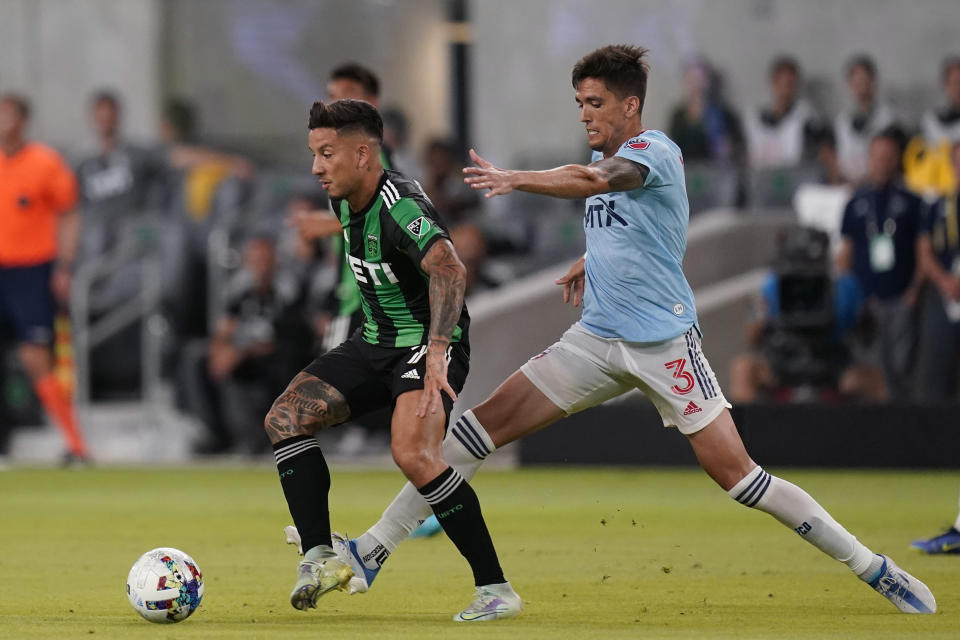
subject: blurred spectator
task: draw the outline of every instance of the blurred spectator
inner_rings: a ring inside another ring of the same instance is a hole
[[[262,419],[274,399],[282,390],[286,374],[284,342],[290,336],[282,330],[290,315],[297,313],[298,294],[295,281],[278,272],[274,241],[269,237],[255,236],[246,242],[243,251],[243,265],[228,287],[225,310],[217,322],[213,335],[206,345],[205,358],[190,363],[195,369],[189,372],[190,377],[203,374],[199,367],[205,367],[205,380],[195,380],[194,411],[205,419],[210,429],[209,439],[200,446],[202,452],[217,452],[227,450],[239,453],[254,453],[267,450],[267,443],[262,434]],[[213,402],[217,406],[202,406]]]
[[[770,65],[769,77],[771,93],[771,103],[767,107],[748,110],[744,117],[744,130],[747,148],[748,164],[755,169],[764,169],[796,166],[813,156],[817,135],[822,127],[813,108],[808,101],[800,96],[801,73],[798,62],[793,57],[779,56]]]
[[[707,161],[728,162],[741,160],[743,151],[743,136],[738,118],[722,99],[719,76],[706,60],[698,57],[691,60],[684,66],[683,81],[685,96],[684,101],[675,107],[670,118],[669,136],[681,149],[685,162]]]
[[[953,56],[945,59],[941,66],[941,77],[947,104],[939,109],[934,108],[927,111],[922,117],[922,135],[914,138],[907,147],[904,157],[906,183],[913,190],[930,198],[940,197],[953,193],[959,185],[952,167],[950,155],[951,145],[960,139],[960,57]]]
[[[816,138],[816,162],[819,169],[819,184],[829,186],[843,186],[848,184],[848,178],[841,166],[841,159],[837,143],[837,139],[833,132],[828,129],[823,129]]]
[[[130,231],[131,223],[140,220],[147,209],[159,206],[164,199],[163,191],[166,175],[166,157],[161,151],[132,144],[123,139],[121,132],[122,111],[119,99],[113,92],[103,90],[94,94],[90,103],[90,113],[97,144],[96,150],[81,160],[76,169],[80,191],[83,220],[78,256],[80,262],[100,256],[116,248],[125,233]],[[114,273],[107,283],[92,295],[91,308],[95,312],[108,308],[136,294],[141,283],[138,275],[127,273]]]
[[[736,357],[731,366],[731,398],[736,402],[755,402],[759,400],[811,400],[845,396],[881,401],[884,392],[883,377],[879,369],[854,363],[847,343],[856,324],[863,298],[859,285],[850,274],[842,275],[835,280],[830,277],[829,236],[822,231],[799,227],[783,231],[778,238],[778,257],[774,268],[763,284],[757,318],[747,326],[747,339],[754,352]]]
[[[480,200],[477,192],[463,181],[463,164],[459,158],[459,152],[455,143],[442,139],[433,139],[427,143],[425,151],[425,174],[423,184],[424,191],[448,225],[452,227],[472,221],[477,213]]]
[[[859,281],[868,300],[868,308],[876,334],[870,351],[883,367],[890,398],[902,402],[911,399],[910,374],[914,359],[917,339],[916,318],[917,299],[923,271],[917,268],[916,246],[923,205],[922,200],[899,184],[901,147],[899,135],[893,131],[884,131],[871,140],[868,157],[869,175],[867,184],[856,192],[845,208],[841,229],[842,243],[837,262],[840,273],[853,273]]]
[[[0,96],[0,324],[9,324],[15,335],[19,358],[48,416],[60,429],[68,448],[68,461],[83,461],[89,455],[69,394],[55,376],[52,348],[55,310],[67,306],[78,237],[79,217],[75,209],[77,198],[77,184],[73,173],[56,151],[40,143],[27,141],[26,132],[30,110],[26,100],[16,95]]]
[[[867,178],[867,159],[870,140],[878,133],[897,124],[897,116],[890,104],[877,97],[877,70],[873,60],[869,55],[861,54],[850,59],[846,66],[846,82],[852,104],[836,116],[835,131],[840,172],[851,182],[860,183]]]
[[[406,115],[397,107],[385,109],[382,113],[382,117],[384,125],[383,135],[385,147],[391,151],[392,168],[419,182],[423,180],[423,169],[409,143],[409,124]]]
[[[957,398],[958,370],[960,366],[960,216],[957,211],[960,206],[960,194],[955,192],[939,200],[927,209],[922,225],[918,250],[921,265],[933,287],[928,289],[924,311],[924,328],[922,332],[921,399],[927,402],[941,404]],[[954,172],[960,181],[960,140],[951,147]]]
[[[210,232],[216,229],[230,230],[239,205],[245,194],[245,185],[255,172],[253,164],[242,156],[210,148],[199,143],[198,124],[193,107],[185,100],[173,98],[166,102],[161,125],[162,150],[172,171],[170,207],[174,220],[166,229],[164,257],[165,297],[167,312],[172,321],[176,335],[183,339],[208,335],[209,321],[207,304],[197,304],[215,293],[206,291],[209,279],[208,252]]]
[[[922,118],[922,133],[928,144],[933,145],[944,142],[950,144],[960,140],[960,57],[950,56],[943,61],[941,67],[941,80],[946,100],[946,104],[940,108],[932,108],[925,113]]]
[[[471,293],[477,285],[485,283],[483,268],[488,249],[485,235],[480,225],[479,214],[479,194],[463,181],[462,165],[457,145],[445,139],[434,139],[428,142],[425,152],[425,172],[423,189],[450,228],[451,239],[461,260],[466,268],[466,294]]]

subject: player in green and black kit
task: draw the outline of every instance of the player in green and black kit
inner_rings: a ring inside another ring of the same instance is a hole
[[[478,590],[495,591],[519,613],[519,598],[505,580],[475,494],[467,482],[442,460],[441,444],[452,405],[465,380],[469,364],[467,334],[469,317],[463,304],[465,270],[433,208],[417,184],[397,172],[384,170],[379,155],[383,123],[375,107],[361,100],[340,100],[327,105],[317,101],[310,112],[308,145],[314,156],[313,171],[329,194],[341,224],[348,263],[360,287],[365,322],[350,339],[304,368],[275,402],[264,423],[273,448],[284,493],[305,552],[290,601],[298,610],[313,607],[321,594],[346,586],[354,572],[338,559],[332,548],[328,507],[329,471],[314,433],[359,415],[392,404],[391,447],[395,462],[432,507],[447,534],[470,564]],[[456,617],[461,620],[491,620],[489,597],[481,605],[478,599]]]

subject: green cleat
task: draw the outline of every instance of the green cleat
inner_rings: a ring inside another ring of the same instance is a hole
[[[298,566],[298,580],[291,594],[290,599],[292,606],[299,610],[305,610],[316,607],[316,602],[320,596],[335,589],[344,590],[354,573],[350,566],[340,561],[330,546],[317,546],[307,551]]]

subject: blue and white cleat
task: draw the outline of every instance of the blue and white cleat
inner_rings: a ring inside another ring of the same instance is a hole
[[[910,547],[921,551],[928,554],[960,554],[960,532],[955,527],[951,527],[947,532],[931,538],[914,540],[910,543]]]
[[[501,584],[488,585],[476,587],[475,600],[465,609],[453,617],[454,622],[477,622],[518,617],[522,610],[522,602],[520,597],[512,588],[509,582]]]
[[[356,541],[334,531],[331,535],[333,548],[341,562],[348,564],[353,570],[354,575],[349,582],[349,595],[359,594],[367,592],[378,574],[382,566],[378,565],[377,569],[368,569],[361,559],[356,546]]]
[[[408,537],[411,538],[427,538],[435,536],[443,531],[442,526],[440,525],[436,515],[432,515],[422,522]]]
[[[901,569],[888,557],[878,554],[883,559],[883,563],[876,577],[868,583],[871,587],[890,601],[903,613],[915,613],[930,614],[936,612],[936,601],[930,589],[922,582]]]

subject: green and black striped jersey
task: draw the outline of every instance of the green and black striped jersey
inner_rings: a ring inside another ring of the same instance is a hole
[[[435,241],[449,237],[432,204],[416,182],[395,171],[386,170],[381,177],[376,194],[360,212],[351,211],[346,200],[333,199],[331,203],[342,224],[347,260],[361,292],[361,303],[365,318],[361,333],[366,342],[387,347],[409,347],[427,342],[430,322],[429,277],[420,267],[421,260]],[[451,341],[467,344],[469,316],[465,304]]]
[[[339,236],[334,236],[332,244],[332,251],[337,261],[338,271],[336,282],[335,297],[337,302],[336,309],[336,315],[351,315],[361,310],[361,296],[357,283],[348,265],[342,242]],[[384,169],[392,169],[392,153],[388,146],[383,143],[380,150],[380,159]],[[339,211],[334,210],[335,215],[339,215]]]

